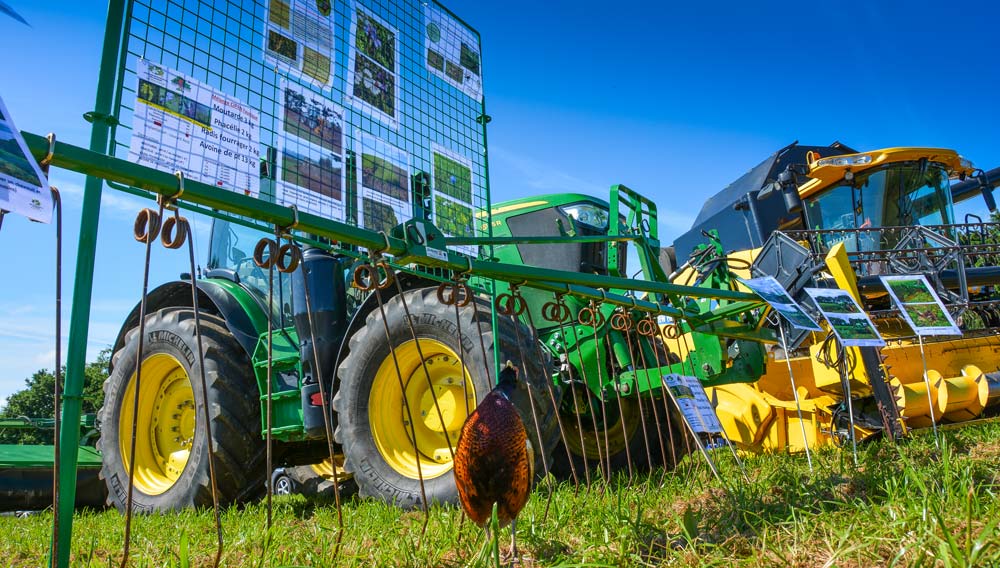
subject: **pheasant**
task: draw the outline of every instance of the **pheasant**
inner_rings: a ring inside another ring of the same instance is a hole
[[[498,523],[497,530],[511,523],[511,550],[513,557],[517,559],[516,536],[516,517],[528,500],[533,474],[533,453],[522,421],[511,399],[517,385],[518,369],[508,361],[498,376],[498,384],[483,400],[468,418],[462,428],[455,453],[455,479],[461,505],[470,519],[480,527],[486,527],[496,506]]]

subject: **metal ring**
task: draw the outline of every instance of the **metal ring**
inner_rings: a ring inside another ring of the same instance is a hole
[[[160,218],[157,212],[149,208],[144,208],[138,214],[135,221],[133,234],[136,241],[147,244],[158,237],[160,229]]]
[[[470,303],[472,298],[471,289],[464,282],[443,282],[438,286],[437,293],[437,297],[440,302],[445,305],[457,305],[459,307],[465,307]],[[450,293],[445,292],[450,291]]]
[[[636,325],[636,330],[639,335],[646,337],[652,337],[656,335],[656,321],[651,317],[647,316],[639,320]]]
[[[302,259],[302,253],[300,248],[293,242],[289,242],[280,246],[276,258],[275,265],[279,272],[286,273],[292,273],[297,269]]]
[[[188,224],[186,218],[175,215],[164,220],[160,234],[162,245],[168,249],[178,249],[184,244],[188,235]]]
[[[507,316],[520,316],[526,311],[527,305],[523,298],[520,294],[512,293],[505,293],[497,296],[495,300],[495,306],[498,313]]]
[[[374,275],[377,274],[375,267],[371,264],[361,264],[356,267],[352,276],[352,286],[360,290],[367,292],[375,289],[375,283],[377,280]]]
[[[46,137],[49,143],[48,151],[45,157],[39,162],[39,166],[44,169],[47,169],[53,159],[56,141],[56,136],[54,132],[49,132]]]
[[[394,283],[395,279],[395,272],[389,264],[386,261],[382,260],[376,264],[376,268],[381,270],[384,274],[386,278],[382,279],[380,274],[376,273],[379,277],[377,281],[377,287],[384,290]]]
[[[543,318],[549,321],[557,323],[564,323],[569,320],[571,316],[571,312],[568,306],[563,302],[559,300],[554,301],[543,304],[541,311]]]
[[[253,260],[255,265],[263,269],[269,269],[273,266],[279,250],[276,242],[270,238],[264,237],[259,240],[255,247],[253,254]],[[265,248],[267,253],[266,257],[264,256]]]
[[[680,332],[679,327],[675,324],[669,324],[662,327],[663,333],[667,338],[672,339],[678,339],[680,336]]]
[[[624,311],[617,311],[610,317],[610,324],[611,328],[617,331],[625,331],[631,329],[632,321]]]
[[[578,324],[594,327],[602,327],[606,322],[606,316],[597,308],[592,306],[581,309],[578,316]]]

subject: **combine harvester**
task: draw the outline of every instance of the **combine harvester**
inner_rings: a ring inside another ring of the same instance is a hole
[[[691,229],[675,240],[673,249],[683,261],[671,282],[727,289],[746,289],[732,277],[775,276],[793,298],[809,306],[802,289],[815,286],[847,289],[874,320],[887,346],[836,349],[829,335],[800,332],[789,338],[788,354],[779,347],[769,349],[765,374],[758,381],[718,386],[709,390],[729,438],[744,450],[762,452],[841,443],[850,437],[851,421],[844,393],[852,393],[853,422],[858,438],[889,432],[895,438],[908,430],[996,415],[1000,394],[1000,309],[1000,225],[971,216],[956,224],[953,203],[981,195],[992,212],[996,207],[992,191],[1000,182],[1000,169],[984,173],[952,150],[932,148],[892,148],[860,153],[837,142],[827,147],[795,145],[780,150],[707,201]],[[925,275],[960,326],[962,335],[925,338],[922,346],[891,301],[880,277],[894,275]],[[790,377],[797,385],[805,429],[799,420]],[[706,367],[696,366],[703,381],[712,379]]]

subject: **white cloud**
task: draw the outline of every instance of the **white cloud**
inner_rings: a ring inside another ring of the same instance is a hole
[[[599,194],[607,190],[606,186],[589,180],[585,180],[554,168],[550,165],[506,150],[502,147],[492,146],[490,150],[490,157],[494,169],[499,169],[504,165],[516,171],[526,187],[540,192],[573,192],[595,194]]]

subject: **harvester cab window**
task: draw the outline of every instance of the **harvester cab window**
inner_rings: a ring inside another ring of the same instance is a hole
[[[937,165],[906,162],[894,164],[871,172],[857,175],[853,180],[830,188],[806,200],[806,211],[810,228],[814,230],[863,229],[884,227],[918,225],[940,225],[953,223],[952,204],[947,170]],[[827,247],[843,241],[849,252],[876,250],[880,246],[878,236],[873,232],[825,233],[822,240]],[[885,234],[881,246],[893,247],[895,243],[885,240]]]

